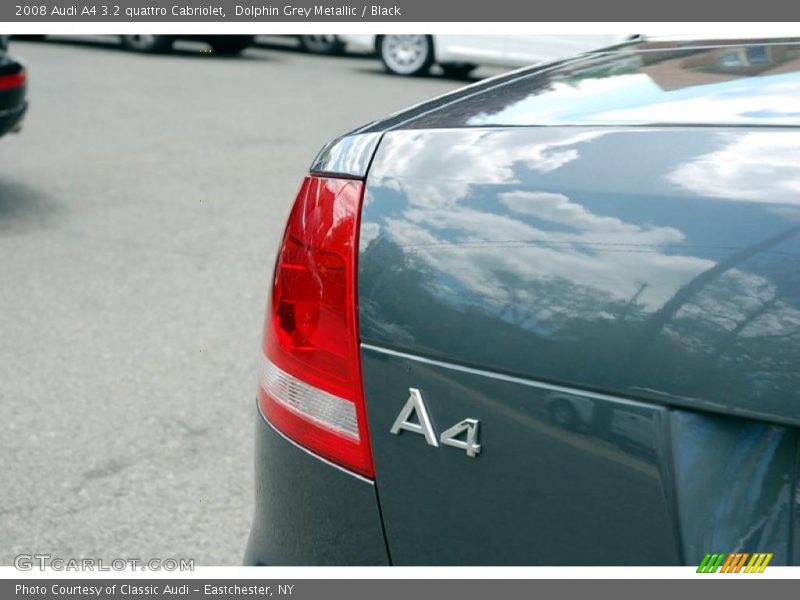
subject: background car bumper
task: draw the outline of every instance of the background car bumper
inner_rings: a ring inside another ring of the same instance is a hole
[[[340,40],[346,43],[348,50],[353,51],[374,52],[376,49],[376,35],[352,34],[338,36]]]
[[[21,126],[24,115],[27,109],[27,102],[21,105],[7,110],[0,110],[0,136],[4,135],[9,132],[17,130]]]
[[[389,565],[374,484],[332,465],[300,448],[272,428],[258,412],[256,429],[256,504],[254,520],[244,560],[245,565]]]

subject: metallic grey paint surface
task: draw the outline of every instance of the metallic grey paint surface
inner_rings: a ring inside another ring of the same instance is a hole
[[[793,467],[797,443],[795,430],[736,418],[681,411],[536,382],[365,346],[362,351],[378,492],[393,564],[575,564],[600,565],[697,564],[710,549],[727,552],[764,550],[774,552],[773,565],[792,562],[789,547],[794,535],[788,519],[795,508]],[[424,390],[431,420],[438,430],[467,415],[480,419],[482,452],[473,460],[457,450],[429,446],[421,434],[404,432],[399,436],[387,434],[412,385]]]
[[[696,564],[706,552],[774,552],[773,564],[796,564],[800,561],[797,474],[800,409],[800,182],[800,77],[800,46],[754,42],[659,49],[646,44],[534,68],[433,100],[357,130],[383,136],[370,163],[361,219],[358,286],[364,386],[382,522],[393,564]],[[461,421],[480,424],[478,455],[430,440]],[[402,415],[413,389],[429,414],[417,432]],[[327,492],[326,485],[310,480],[302,484]]]
[[[311,166],[310,171],[318,173],[337,174],[355,177],[364,177],[381,136],[381,133],[365,133],[344,136],[329,143],[320,151]]]
[[[709,48],[675,48],[658,52],[648,51],[636,46],[612,53],[593,55],[528,78],[520,78],[459,104],[421,116],[405,124],[406,128],[503,125],[525,126],[560,125],[605,125],[609,126],[655,124],[791,126],[800,124],[796,95],[800,89],[800,45],[749,44],[745,46]]]
[[[800,275],[800,187],[800,134],[793,129],[725,128],[498,128],[486,129],[389,132],[383,139],[370,171],[362,216],[359,282],[361,333],[364,342],[506,373],[665,404],[754,417],[794,424],[800,423]]]
[[[800,92],[800,43],[796,40],[753,40],[741,42],[647,42],[628,45],[615,50],[591,53],[561,61],[536,66],[479,83],[415,106],[357,130],[374,132],[400,128],[409,129],[456,128],[483,126],[622,125],[647,124],[797,126],[800,122],[797,97]]]
[[[378,493],[393,564],[678,564],[680,557],[659,451],[665,447],[664,409],[548,390],[510,379],[467,372],[365,349],[361,352]],[[480,419],[482,453],[475,459],[454,448],[429,446],[422,435],[404,431],[399,437],[388,432],[413,385],[423,391],[434,427],[439,431],[465,417]],[[578,403],[581,416],[558,423],[557,408],[562,401]]]
[[[361,223],[359,278],[359,313],[366,401],[384,526],[393,561],[398,564],[698,564],[705,552],[774,552],[774,564],[798,564],[797,431],[800,420],[800,138],[800,46],[752,43],[714,48],[627,49],[605,56],[592,56],[501,79],[495,85],[446,97],[388,119],[368,176]],[[415,431],[389,432],[413,388],[420,391],[436,433],[468,417],[480,423],[480,455],[474,458],[452,448],[434,447]]]
[[[796,495],[795,467],[798,441],[795,429],[740,419],[684,412],[674,412],[671,424],[672,451],[675,468],[675,487],[680,509],[678,526],[682,536],[688,564],[699,564],[709,547],[740,550],[767,548],[775,554],[776,564],[799,563],[800,555],[789,546],[797,534],[790,517],[800,509]]]
[[[329,464],[295,445],[273,429],[259,412],[256,421],[256,510],[244,561],[248,565],[387,565],[388,559],[374,485]]]

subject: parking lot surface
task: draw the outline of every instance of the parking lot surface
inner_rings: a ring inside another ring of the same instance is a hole
[[[30,68],[30,112],[22,133],[0,139],[0,452],[3,475],[0,497],[0,564],[9,565],[21,553],[46,553],[65,558],[191,558],[199,565],[239,565],[253,512],[252,442],[260,332],[274,253],[290,204],[311,159],[326,141],[372,119],[465,84],[441,78],[409,79],[385,76],[378,61],[362,57],[332,58],[311,56],[270,46],[250,49],[240,58],[220,58],[188,44],[172,55],[154,56],[125,53],[110,40],[13,41],[10,50]]]

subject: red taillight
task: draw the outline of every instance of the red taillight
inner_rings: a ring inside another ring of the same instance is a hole
[[[265,356],[259,389],[259,402],[263,412],[274,427],[299,444],[329,460],[370,478],[374,473],[368,436],[361,379],[356,306],[356,267],[358,223],[363,187],[362,181],[308,175],[301,186],[290,215],[276,262],[272,291],[265,326],[263,348]]]
[[[8,75],[0,76],[0,91],[21,87],[26,84],[26,71],[22,70],[17,73]]]

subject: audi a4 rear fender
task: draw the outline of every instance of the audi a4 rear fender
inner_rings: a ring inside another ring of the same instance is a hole
[[[276,445],[282,452],[257,453],[259,495],[247,560],[251,563],[318,561],[354,563],[433,564],[698,564],[706,552],[770,552],[773,564],[797,564],[797,427],[800,422],[800,196],[799,47],[795,41],[641,45],[570,59],[481,83],[366,126],[323,149],[301,191],[279,257],[265,336],[264,373],[259,393],[259,444]],[[331,230],[358,247],[332,246],[316,232],[304,245],[305,258],[291,249],[310,234],[294,224],[323,209],[337,215]],[[318,484],[292,469],[291,480],[309,499],[307,505],[287,504],[287,468],[275,456],[327,472]],[[304,270],[337,283],[314,288],[297,274]],[[328,527],[312,527],[306,512],[326,514]],[[347,506],[335,499],[347,486],[356,500]],[[292,533],[292,552],[282,552],[276,543]],[[328,540],[337,534],[345,540],[338,555]],[[332,332],[340,333],[341,349],[327,344]],[[351,238],[346,223],[358,223]]]

